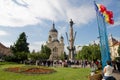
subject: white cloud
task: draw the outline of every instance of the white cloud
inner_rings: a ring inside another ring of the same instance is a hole
[[[5,31],[0,30],[0,36],[3,36],[10,35]]]
[[[0,11],[1,11],[0,16],[1,16],[0,21],[0,25],[5,26],[11,26],[9,27],[13,26],[11,27],[19,26],[23,26],[28,25],[35,24],[41,21],[39,21],[39,20],[35,18],[35,15],[31,14],[29,10],[29,8],[23,7],[22,5],[22,7],[14,3],[13,1],[9,0],[0,0],[0,6],[1,4]]]
[[[81,6],[76,8],[73,7],[72,9],[72,6],[70,10],[69,8],[67,13],[68,19],[69,17],[72,18],[75,22],[76,23],[77,21],[77,24],[86,24],[92,20],[94,17],[95,19],[95,13],[94,9],[90,6],[84,5]]]
[[[32,53],[33,50],[37,51],[40,51],[41,49],[41,45],[43,45],[47,42],[43,41],[40,41],[42,42],[36,42],[30,43],[29,48]]]
[[[69,3],[69,0],[34,0],[36,1],[32,0],[0,0],[0,12],[1,10],[0,14],[1,18],[0,19],[0,25],[4,26],[15,27],[22,27],[28,25],[34,25],[40,23],[42,23],[43,18],[44,19],[58,21],[63,20],[67,21],[72,18],[74,21],[79,23],[80,24],[85,24],[89,22],[93,17],[94,19],[94,14],[91,6],[83,5],[78,7],[74,7],[76,6],[71,4],[73,3]]]
[[[59,31],[58,36],[59,37],[63,36],[64,33],[65,35],[66,29],[68,27],[64,26],[60,26],[59,28],[58,26],[58,33]]]

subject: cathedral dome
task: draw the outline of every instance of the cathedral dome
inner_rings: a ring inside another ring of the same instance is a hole
[[[58,42],[59,44],[59,40],[57,39],[55,39],[51,42]]]
[[[57,32],[57,30],[55,29],[51,29],[50,32]]]
[[[53,26],[51,30],[49,31],[52,32],[58,32],[55,28],[55,24],[53,22]]]

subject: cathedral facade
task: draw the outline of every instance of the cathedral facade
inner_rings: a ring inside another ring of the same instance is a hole
[[[61,56],[64,52],[64,39],[62,35],[59,40],[58,37],[58,32],[56,28],[55,29],[55,25],[53,22],[52,28],[49,32],[48,40],[46,44],[48,48],[49,47],[51,50],[51,54],[49,58],[51,60],[56,60],[60,59]]]

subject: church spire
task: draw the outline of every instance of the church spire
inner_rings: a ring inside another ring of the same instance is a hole
[[[55,25],[53,21],[53,24],[52,29],[55,29]]]

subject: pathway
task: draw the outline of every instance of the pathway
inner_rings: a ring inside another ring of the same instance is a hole
[[[113,75],[116,79],[116,80],[120,80],[120,72],[116,71],[115,72],[114,70]]]

